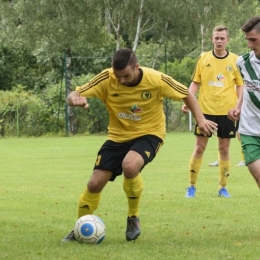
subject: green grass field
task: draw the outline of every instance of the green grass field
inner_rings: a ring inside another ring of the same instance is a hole
[[[192,133],[169,133],[156,159],[143,170],[144,189],[141,203],[140,214],[142,234],[135,242],[126,242],[125,235],[127,204],[122,185],[122,177],[118,177],[115,182],[108,184],[103,192],[100,206],[95,213],[104,220],[107,230],[105,240],[97,246],[75,243],[62,243],[61,240],[73,227],[77,217],[77,206],[78,198],[91,174],[97,151],[106,138],[105,136],[92,136],[37,138],[14,138],[0,139],[0,232],[1,236],[0,251],[0,259],[21,260],[56,259],[95,259],[134,260],[138,259],[215,260],[231,259],[238,260],[258,260],[260,256],[259,193],[259,189],[246,167],[232,167],[228,190],[233,197],[228,199],[217,197],[218,183],[218,167],[211,168],[207,164],[217,159],[217,137],[211,138],[204,156],[203,163],[197,185],[196,199],[186,199],[185,195],[188,184],[188,162],[194,146],[195,138]],[[235,138],[231,145],[231,160],[232,166],[240,161],[240,144]]]

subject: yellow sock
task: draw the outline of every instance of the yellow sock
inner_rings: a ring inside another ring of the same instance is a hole
[[[131,179],[128,179],[124,178],[123,184],[123,188],[126,194],[128,202],[128,216],[130,217],[134,215],[135,216],[139,216],[139,209],[140,199],[143,188],[143,183],[142,178],[140,174],[138,174],[135,178]]]
[[[202,161],[202,158],[197,158],[197,159],[193,157],[190,159],[189,166],[189,179],[190,185],[194,186],[195,188],[197,180],[198,176]]]
[[[221,189],[221,188],[226,186],[227,185],[230,169],[230,164],[231,166],[230,160],[226,161],[220,159],[219,162],[219,189]]]
[[[93,193],[89,192],[88,188],[85,188],[85,189],[79,198],[78,211],[78,218],[79,218],[84,215],[92,214],[97,208],[99,204],[101,195],[101,191],[100,193]]]
[[[244,163],[245,160],[243,151],[241,149],[241,161],[243,161]]]

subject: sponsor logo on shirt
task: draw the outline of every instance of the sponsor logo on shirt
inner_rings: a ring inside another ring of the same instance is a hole
[[[141,112],[142,110],[143,109],[139,107],[135,104],[134,103],[130,109],[134,114],[137,113]]]
[[[224,87],[224,83],[223,82],[225,78],[223,74],[221,73],[216,76],[217,80],[218,81],[209,81],[209,86],[220,87]]]

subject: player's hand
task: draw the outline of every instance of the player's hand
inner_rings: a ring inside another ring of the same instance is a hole
[[[201,120],[203,121],[197,123],[198,125],[198,127],[201,133],[206,137],[210,136],[212,134],[214,135],[218,129],[218,127],[217,123],[214,122],[209,120],[203,119],[205,120]]]
[[[233,121],[239,121],[241,112],[240,109],[237,108],[229,110],[228,114],[228,118]]]
[[[74,97],[72,100],[71,98],[71,102],[72,106],[79,106],[85,108],[86,110],[89,106],[87,102],[87,99],[84,97],[79,96],[78,97]]]
[[[182,107],[182,111],[185,115],[186,114],[189,112],[189,108],[184,104]]]
[[[87,102],[87,101],[86,97],[84,97],[80,96],[78,92],[77,91],[73,91],[68,95],[67,100],[66,99],[68,105],[73,107],[75,106],[79,106],[85,108],[86,110],[89,106]]]

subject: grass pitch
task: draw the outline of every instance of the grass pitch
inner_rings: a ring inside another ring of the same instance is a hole
[[[36,138],[14,138],[0,139],[0,232],[1,236],[0,251],[0,259],[21,260],[62,259],[115,259],[134,260],[138,259],[215,260],[225,259],[244,260],[258,260],[260,253],[259,189],[246,168],[232,166],[228,186],[232,198],[217,198],[218,182],[218,168],[207,165],[217,159],[217,137],[212,137],[205,152],[197,186],[196,199],[186,199],[185,195],[188,184],[188,164],[195,142],[195,138],[192,133],[169,133],[162,148],[153,162],[146,166],[142,173],[144,186],[140,209],[140,215],[142,234],[135,242],[127,242],[125,238],[127,203],[122,186],[122,177],[118,177],[113,183],[109,183],[103,191],[100,206],[95,213],[103,219],[107,228],[106,239],[99,245],[88,245],[76,243],[62,243],[61,240],[73,227],[77,217],[77,206],[78,198],[91,174],[97,151],[105,140],[106,136],[95,136]],[[231,162],[233,166],[240,161],[240,146],[238,141],[234,139],[231,144]]]

